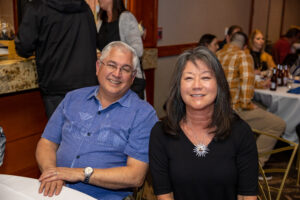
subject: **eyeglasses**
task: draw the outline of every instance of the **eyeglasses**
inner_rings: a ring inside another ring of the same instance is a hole
[[[114,63],[116,62],[111,62],[105,63],[102,61],[99,62],[108,68],[107,69],[111,71],[112,72],[113,72],[118,69],[118,64]],[[120,72],[123,74],[129,75],[130,74],[134,72],[135,72],[130,65],[124,65],[120,67]]]

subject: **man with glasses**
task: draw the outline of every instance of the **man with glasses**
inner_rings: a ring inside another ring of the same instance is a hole
[[[125,43],[119,41],[108,44],[104,49],[96,67],[96,72],[100,86],[78,89],[67,94],[65,98],[56,110],[47,125],[37,147],[36,156],[42,174],[40,178],[41,185],[39,192],[47,196],[58,195],[64,184],[71,188],[75,189],[102,200],[122,199],[131,194],[130,188],[141,186],[148,168],[148,144],[150,132],[157,119],[154,109],[146,102],[142,100],[133,92],[129,89],[135,77],[138,58],[134,50]]]

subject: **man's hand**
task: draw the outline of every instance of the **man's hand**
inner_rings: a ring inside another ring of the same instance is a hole
[[[59,195],[61,191],[64,184],[65,184],[63,180],[58,180],[56,181],[49,182],[43,181],[41,181],[41,184],[39,188],[39,193],[43,193],[45,197],[46,196],[52,197],[54,195],[52,194]],[[43,192],[44,190],[44,194]]]
[[[71,182],[76,182],[83,181],[84,179],[84,173],[82,168],[75,168],[57,167],[52,167],[54,168],[49,168],[43,171],[43,172],[39,179],[40,182],[50,182],[60,180]]]

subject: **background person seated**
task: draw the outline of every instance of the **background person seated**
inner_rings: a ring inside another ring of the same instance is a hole
[[[272,72],[271,70],[276,67],[276,66],[271,55],[264,51],[265,44],[265,40],[263,35],[261,31],[256,29],[251,34],[249,40],[249,45],[250,53],[252,56],[254,62],[255,74],[255,87],[258,88],[269,88],[270,86],[270,77]]]
[[[241,27],[237,25],[233,25],[229,27],[227,31],[226,35],[224,39],[220,44],[219,42],[219,50],[223,48],[225,44],[230,43],[231,38],[234,33],[239,31],[243,31]]]
[[[216,53],[216,52],[219,48],[218,41],[216,36],[211,34],[206,34],[202,35],[198,43],[198,46],[204,46],[208,48],[208,49],[214,53]]]
[[[272,53],[274,60],[276,64],[283,64],[284,61],[287,55],[294,52],[291,52],[292,45],[300,40],[300,29],[296,28],[292,28],[288,30],[286,34],[277,41],[273,46]]]
[[[96,72],[100,86],[78,89],[67,94],[50,119],[38,144],[36,152],[36,157],[42,174],[39,179],[41,183],[39,191],[51,197],[54,192],[58,196],[64,183],[69,187],[80,191],[101,200],[121,200],[132,193],[130,188],[142,186],[148,167],[148,143],[151,129],[158,119],[154,109],[145,101],[140,99],[134,92],[129,89],[135,77],[138,58],[133,48],[123,42],[119,41],[111,43],[103,49],[100,59],[97,63]]]
[[[233,35],[230,43],[225,45],[224,48],[217,52],[217,56],[224,70],[230,88],[232,105],[237,114],[251,126],[251,128],[272,134],[276,136],[281,136],[285,129],[285,122],[277,116],[256,106],[252,101],[254,94],[254,65],[252,57],[246,49],[248,39],[246,34],[242,32],[238,32]],[[276,139],[260,135],[257,140],[257,147],[259,153],[271,150],[273,149],[276,143]],[[259,159],[262,167],[269,158],[269,156],[261,156]]]

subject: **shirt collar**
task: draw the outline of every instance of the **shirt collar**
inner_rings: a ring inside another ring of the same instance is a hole
[[[110,105],[118,103],[122,106],[125,107],[129,107],[130,105],[130,99],[129,97],[132,93],[133,92],[129,89],[120,99]],[[99,87],[97,87],[87,98],[88,100],[92,98],[94,98],[98,101],[99,101],[97,97],[98,91],[99,91]]]

